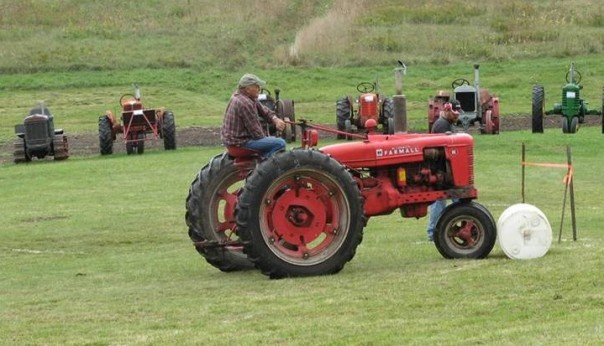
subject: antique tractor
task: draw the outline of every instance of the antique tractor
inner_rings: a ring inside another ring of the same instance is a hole
[[[274,98],[269,90],[263,88],[258,97],[259,102],[276,113],[279,118],[290,121],[287,125],[285,130],[280,132],[276,129],[275,125],[271,123],[269,125],[261,116],[260,119],[261,124],[268,135],[273,136],[282,137],[287,143],[296,142],[296,133],[295,118],[294,101],[285,99],[285,100],[280,99],[280,89],[277,88],[274,90],[275,94]]]
[[[165,150],[172,150],[176,149],[176,139],[174,114],[170,111],[162,108],[156,109],[145,109],[141,101],[141,95],[139,86],[135,84],[135,90],[134,95],[130,94],[126,94],[121,97],[119,102],[121,110],[121,116],[119,122],[111,110],[107,111],[103,116],[99,117],[99,143],[101,155],[108,155],[113,153],[113,143],[116,139],[118,133],[122,133],[127,153],[129,155],[134,153],[143,154],[146,140],[156,140],[159,138],[163,139],[164,147]]]
[[[566,83],[562,88],[562,99],[561,103],[555,103],[553,110],[545,111],[544,102],[545,104],[545,93],[543,85],[534,85],[532,92],[532,133],[543,133],[544,125],[543,127],[544,115],[552,114],[561,115],[562,133],[577,133],[580,124],[584,122],[585,115],[592,114],[597,115],[601,113],[597,110],[588,110],[588,103],[581,98],[581,91],[583,87],[580,83],[581,81],[581,73],[575,69],[574,63],[571,63],[569,70],[566,74]],[[602,98],[603,106],[602,113],[604,113],[604,89]],[[603,120],[603,134],[604,132],[604,118]]]
[[[430,98],[428,108],[428,132],[430,132],[434,123],[438,118],[443,110],[444,104],[452,99],[456,99],[461,105],[462,111],[459,116],[458,125],[462,127],[464,131],[468,131],[469,127],[478,122],[481,134],[499,134],[500,119],[499,118],[499,98],[492,95],[485,89],[480,89],[479,82],[479,64],[474,64],[474,85],[470,85],[468,80],[461,78],[457,79],[452,82],[453,96],[444,91],[439,91],[434,97]]]
[[[15,126],[15,131],[17,138],[14,143],[14,163],[30,162],[34,157],[41,159],[47,156],[53,156],[54,160],[64,160],[69,157],[68,146],[68,141],[62,129],[55,129],[54,124],[54,118],[50,111],[42,103],[38,106],[30,110],[29,115],[25,117],[23,124],[19,124]]]
[[[185,217],[189,235],[197,251],[213,266],[225,272],[256,268],[272,278],[335,274],[352,258],[363,238],[363,230],[370,217],[389,214],[398,209],[404,218],[418,218],[426,216],[429,205],[436,200],[454,198],[458,201],[448,206],[439,218],[433,244],[444,258],[484,258],[490,253],[496,240],[496,227],[493,217],[485,207],[475,202],[479,191],[474,187],[473,138],[468,134],[350,134],[363,140],[326,146],[317,150],[318,130],[335,131],[303,121],[297,123],[301,128],[301,148],[278,153],[268,158],[261,157],[255,152],[229,146],[226,152],[217,155],[201,168],[189,189]],[[378,126],[373,119],[366,123],[370,131]]]
[[[357,85],[357,91],[361,94],[354,100],[349,96],[345,96],[337,100],[336,105],[336,122],[338,131],[350,133],[365,129],[367,120],[373,119],[380,125],[384,134],[390,134],[394,133],[394,119],[393,121],[394,109],[392,98],[382,98],[380,94],[376,92],[377,87],[377,83],[367,82],[362,82]],[[352,137],[341,133],[337,133],[337,139],[352,139]],[[354,104],[358,105],[355,110]]]

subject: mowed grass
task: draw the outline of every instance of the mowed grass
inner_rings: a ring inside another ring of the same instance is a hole
[[[475,180],[480,192],[478,201],[487,206],[496,219],[506,207],[520,202],[521,144],[526,143],[528,162],[565,163],[568,144],[573,152],[578,241],[572,241],[568,200],[561,243],[557,242],[564,192],[564,169],[528,167],[526,171],[526,202],[536,205],[549,217],[555,240],[546,256],[532,260],[510,260],[497,245],[486,260],[444,260],[425,238],[426,219],[402,219],[398,213],[372,218],[365,229],[365,236],[354,259],[336,276],[270,280],[256,271],[224,274],[206,263],[193,248],[184,222],[185,202],[191,180],[208,159],[223,150],[218,147],[189,147],[170,152],[152,149],[140,156],[76,156],[62,162],[34,162],[27,165],[0,165],[0,221],[2,225],[0,299],[0,332],[2,344],[131,345],[188,344],[228,345],[395,344],[503,344],[594,345],[604,342],[602,259],[604,255],[601,229],[604,221],[601,198],[604,193],[600,177],[604,164],[600,127],[585,127],[574,135],[563,135],[558,128],[536,136],[529,131],[505,132],[497,136],[475,136]]]
[[[336,124],[335,101],[344,96],[357,97],[359,93],[356,88],[360,82],[379,82],[379,94],[390,97],[395,93],[394,65],[394,58],[392,64],[381,66],[317,68],[290,68],[241,70],[143,69],[116,71],[55,72],[0,76],[0,144],[14,141],[14,125],[20,123],[37,101],[44,101],[55,117],[55,127],[63,128],[67,136],[84,133],[98,133],[98,117],[110,110],[119,115],[119,100],[122,95],[134,93],[133,83],[138,83],[141,88],[143,105],[147,108],[164,107],[173,111],[177,127],[205,126],[210,127],[220,126],[226,105],[241,75],[247,72],[254,72],[268,81],[267,89],[274,95],[275,88],[281,89],[281,98],[294,100],[296,118],[302,117],[320,124]],[[520,60],[513,62],[482,62],[480,69],[480,86],[500,98],[500,112],[504,117],[530,114],[532,105],[531,93],[534,84],[542,84],[545,88],[545,107],[552,110],[555,102],[561,102],[561,91],[570,63],[575,62],[577,68],[582,74],[582,86],[581,97],[587,102],[590,110],[602,110],[604,78],[604,65],[599,55],[586,55],[569,60],[548,58]],[[414,131],[427,131],[428,100],[440,90],[451,92],[451,83],[459,77],[474,82],[473,67],[471,63],[459,63],[444,66],[427,64],[409,65],[403,80],[403,92],[407,98],[408,127]]]

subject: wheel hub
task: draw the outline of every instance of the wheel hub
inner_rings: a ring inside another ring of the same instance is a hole
[[[318,237],[324,232],[327,218],[325,211],[325,207],[317,194],[312,191],[300,189],[301,190],[286,190],[276,201],[274,207],[270,216],[274,230],[278,237],[290,244],[299,245],[310,243]]]

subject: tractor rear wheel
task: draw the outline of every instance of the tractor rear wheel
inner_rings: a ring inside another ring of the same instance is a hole
[[[161,127],[164,144],[164,150],[176,150],[176,136],[175,121],[174,114],[170,111],[165,111],[162,118]]]
[[[385,98],[382,103],[382,119],[380,119],[382,123],[383,131],[384,134],[394,134],[394,126],[390,126],[393,121],[389,121],[394,119],[394,103],[392,98]]]
[[[243,241],[248,258],[266,275],[273,278],[336,274],[355,256],[357,246],[362,242],[364,224],[363,207],[363,200],[356,184],[349,172],[334,159],[318,151],[310,150],[293,150],[278,154],[259,164],[248,178],[241,192],[235,213],[239,235]]]
[[[100,151],[101,155],[108,155],[113,153],[112,146],[113,148],[112,126],[109,117],[104,115],[99,118],[99,141]]]
[[[281,103],[279,107],[278,106],[279,114],[277,114],[283,121],[288,120],[295,123],[295,119],[294,100],[280,100],[279,102]],[[296,142],[296,125],[293,123],[289,124],[286,124],[286,129],[282,133],[282,137],[287,143]]]
[[[438,220],[434,237],[434,242],[437,249],[443,257],[448,259],[469,258],[477,259],[484,258],[490,253],[496,241],[496,227],[494,219],[487,209],[481,205],[475,202],[458,202],[450,205],[444,210]]]
[[[337,130],[342,131],[346,131],[345,124],[346,120],[350,121],[352,113],[351,112],[351,105],[349,97],[343,97],[338,99],[336,103],[336,118]],[[343,139],[347,137],[342,134],[337,134],[337,139]]]
[[[208,263],[224,272],[253,269],[254,265],[247,258],[243,251],[243,246],[238,244],[239,238],[236,233],[236,228],[234,212],[238,194],[246,172],[235,166],[234,161],[225,153],[216,156],[200,170],[190,187],[189,194],[186,201],[186,222],[190,239],[195,243],[196,250]]]
[[[543,119],[545,111],[544,110],[544,90],[543,86],[539,85],[534,85],[532,93],[532,133],[543,133]]]

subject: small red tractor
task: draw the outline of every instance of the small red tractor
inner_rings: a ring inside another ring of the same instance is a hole
[[[379,93],[375,92],[377,88],[377,83],[367,82],[362,82],[357,85],[357,90],[360,94],[354,102],[351,96],[345,96],[337,100],[336,105],[336,122],[338,130],[350,133],[354,131],[359,131],[366,128],[366,122],[371,119],[377,122],[381,127],[383,133],[388,134],[394,133],[394,107],[392,98],[383,98]],[[351,139],[353,138],[342,133],[337,133],[337,139]],[[358,105],[356,110],[354,106],[355,102]]]
[[[462,110],[459,116],[458,125],[462,127],[464,131],[468,131],[469,127],[478,122],[481,134],[499,134],[500,119],[499,116],[499,98],[492,95],[485,89],[480,89],[479,84],[479,64],[474,64],[474,86],[467,79],[459,78],[452,82],[453,96],[444,91],[439,91],[434,97],[430,98],[428,108],[428,132],[431,132],[432,126],[438,118],[443,110],[444,104],[450,100],[454,99],[460,102]]]
[[[278,131],[273,123],[267,123],[264,118],[260,117],[261,124],[267,134],[271,136],[275,136],[283,138],[287,143],[296,142],[295,112],[293,100],[283,99],[280,98],[280,89],[278,88],[274,89],[275,95],[274,98],[269,90],[263,88],[258,97],[259,102],[276,113],[279,118],[290,121],[286,126],[285,131]]]
[[[54,160],[64,160],[69,157],[68,144],[67,138],[64,134],[63,129],[55,129],[54,124],[54,118],[50,111],[42,104],[30,110],[29,114],[24,119],[23,124],[19,124],[15,126],[15,133],[17,137],[14,143],[14,149],[13,158],[15,163],[30,162],[34,157],[41,159],[47,156],[53,156]]]
[[[141,95],[139,86],[135,84],[135,94],[124,94],[120,99],[121,116],[119,122],[111,110],[107,111],[103,116],[99,117],[99,143],[101,155],[109,155],[113,153],[113,143],[116,139],[118,133],[122,133],[128,155],[135,153],[144,154],[145,140],[156,140],[159,138],[163,139],[164,147],[165,150],[172,150],[176,149],[176,139],[174,114],[170,111],[162,108],[156,109],[145,109],[141,101]]]
[[[372,120],[367,122],[368,134],[350,134],[362,140],[331,145],[316,149],[319,130],[336,131],[301,120],[296,123],[301,129],[301,148],[278,153],[265,160],[253,151],[232,147],[212,158],[209,163],[202,167],[191,184],[186,202],[186,221],[189,235],[197,251],[211,265],[225,272],[256,268],[271,278],[336,274],[353,258],[363,238],[363,230],[370,217],[390,214],[398,209],[403,218],[418,218],[426,216],[429,205],[437,200],[455,198],[456,202],[448,206],[439,217],[434,238],[436,248],[444,258],[484,258],[491,252],[496,240],[496,224],[490,212],[475,200],[479,194],[474,185],[473,138],[468,134],[373,134],[377,124]]]

